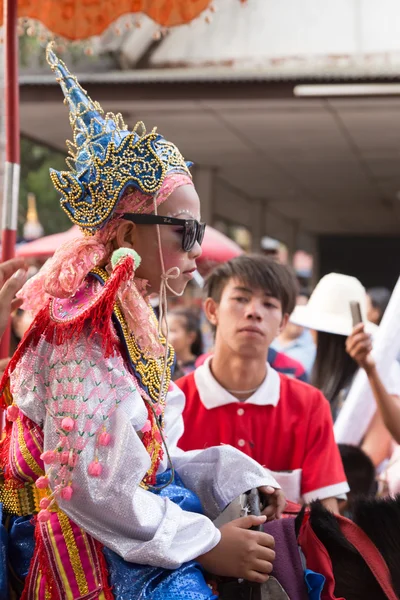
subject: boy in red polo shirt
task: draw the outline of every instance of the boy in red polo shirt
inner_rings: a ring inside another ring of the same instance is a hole
[[[177,381],[187,400],[183,415],[185,428],[178,445],[184,450],[201,449],[220,444],[229,444],[241,450],[269,469],[279,473],[279,480],[289,500],[309,502],[318,498],[331,510],[338,511],[337,498],[343,497],[349,489],[334,436],[329,403],[316,388],[277,372],[267,364],[268,347],[285,325],[294,307],[296,292],[295,281],[288,269],[263,256],[241,256],[217,267],[207,279],[205,309],[208,320],[216,329],[214,354],[196,371]]]

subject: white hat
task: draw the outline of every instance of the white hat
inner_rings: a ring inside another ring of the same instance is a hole
[[[306,306],[297,306],[289,319],[294,324],[318,331],[347,336],[351,334],[353,325],[350,302],[359,302],[363,320],[366,324],[366,330],[373,332],[377,327],[366,321],[366,291],[359,280],[350,276],[332,273],[325,276],[319,281]]]
[[[264,250],[274,251],[278,251],[281,245],[281,243],[277,240],[273,238],[266,236],[264,236],[261,241],[261,248]]]

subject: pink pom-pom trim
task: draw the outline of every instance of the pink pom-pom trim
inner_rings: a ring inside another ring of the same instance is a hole
[[[60,495],[61,495],[61,498],[67,501],[69,501],[71,498],[73,494],[73,488],[70,486],[65,486],[67,487],[62,488]]]
[[[155,409],[155,412],[157,416],[160,416],[162,414],[163,410],[161,405],[157,405]]]
[[[69,451],[63,451],[62,453],[61,451],[60,460],[61,464],[65,465],[68,464],[69,458]]]
[[[48,464],[53,464],[56,460],[56,454],[54,451],[50,450],[48,450],[41,454],[40,458],[42,459],[45,464],[50,465]]]
[[[12,422],[16,421],[19,415],[19,410],[18,406],[14,405],[12,405],[7,408],[6,416],[7,414],[7,419]]]
[[[36,480],[35,485],[38,489],[46,489],[49,485],[49,479],[45,476],[41,476]]]
[[[37,517],[39,522],[43,523],[48,521],[50,519],[51,515],[50,511],[49,511],[46,509],[44,509],[39,512]]]
[[[96,477],[100,476],[102,472],[102,466],[98,461],[94,461],[90,463],[88,467],[88,472],[90,476]]]
[[[75,425],[74,420],[70,417],[66,417],[62,419],[61,426],[62,429],[69,432],[73,430]]]
[[[103,446],[105,447],[109,445],[111,441],[111,436],[110,434],[106,432],[102,432],[99,436],[98,438],[98,442],[99,446]]]
[[[51,503],[51,499],[46,497],[45,497],[43,498],[42,498],[39,504],[40,508],[44,510],[48,508]]]

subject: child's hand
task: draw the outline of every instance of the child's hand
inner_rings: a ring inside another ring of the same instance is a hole
[[[253,531],[249,528],[265,523],[266,516],[247,516],[235,520],[221,527],[221,540],[212,550],[197,558],[198,562],[209,572],[215,575],[247,579],[245,580],[261,583],[265,582],[272,570],[272,563],[275,558],[274,547],[275,543],[272,536],[263,532]]]
[[[266,503],[266,508],[262,512],[263,515],[266,515],[268,520],[276,519],[280,518],[285,508],[286,504],[286,499],[282,490],[274,488],[271,486],[265,486],[258,488],[261,498],[262,503]]]

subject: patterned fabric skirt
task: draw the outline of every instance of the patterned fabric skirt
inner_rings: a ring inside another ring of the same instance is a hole
[[[193,561],[184,564],[175,571],[156,567],[150,567],[127,562],[106,547],[103,551],[107,563],[110,583],[115,600],[212,600],[216,598],[206,583],[202,569],[199,564]],[[34,528],[30,517],[3,518],[3,525],[0,531],[0,599],[9,597],[5,591],[8,583],[18,596],[22,591],[34,549]],[[167,497],[186,511],[202,513],[201,503],[195,494],[186,488],[180,478],[175,474],[174,481],[164,488],[154,493]],[[157,487],[164,485],[170,480],[171,472],[167,471],[157,477]],[[7,571],[7,558],[9,567]]]
[[[203,600],[216,598],[207,585],[200,565],[192,561],[183,565],[179,569],[170,570],[154,567],[149,567],[126,562],[119,556],[105,547],[103,551],[107,561],[110,581],[116,600]],[[177,474],[175,474],[174,481],[166,487],[155,493],[168,498],[186,511],[202,513],[201,503],[195,494],[186,488]],[[171,471],[167,471],[157,477],[157,486],[164,485],[170,480]]]

